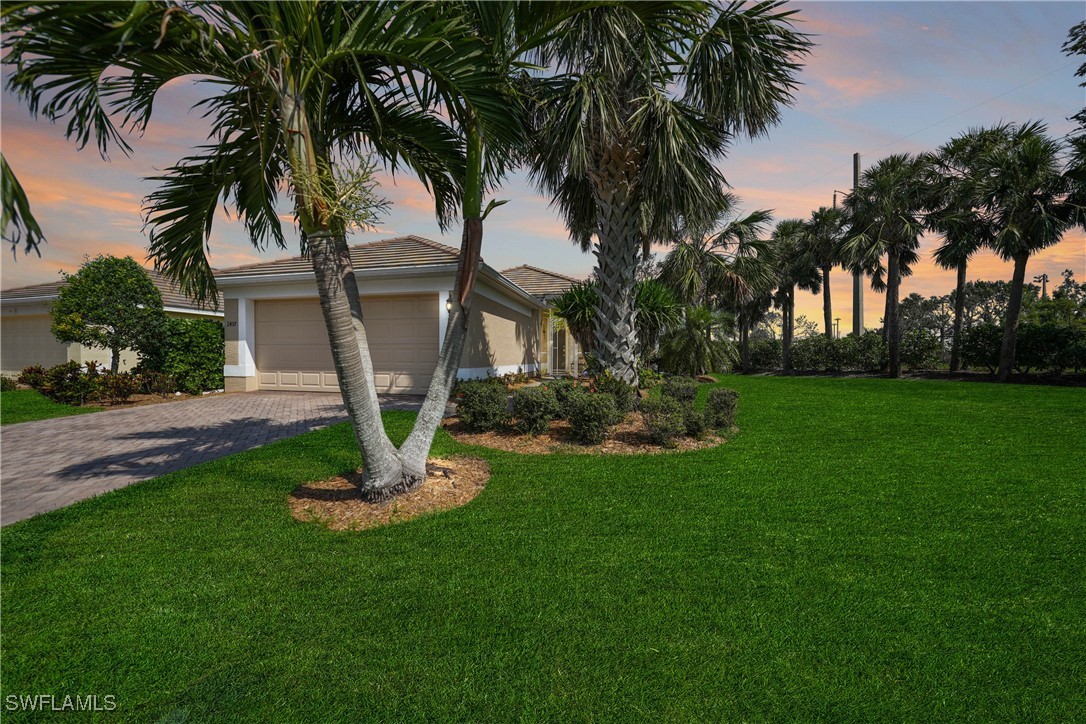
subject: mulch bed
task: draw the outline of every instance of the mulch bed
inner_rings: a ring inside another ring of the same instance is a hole
[[[447,510],[465,505],[481,492],[490,478],[488,462],[479,458],[458,456],[446,459],[432,458],[427,462],[427,480],[413,491],[383,503],[372,503],[362,500],[359,487],[361,472],[301,485],[290,494],[289,503],[292,516],[299,521],[317,523],[333,530],[360,530],[399,523],[427,514]]]
[[[700,439],[681,437],[675,440],[673,447],[664,448],[650,439],[641,414],[637,412],[630,412],[622,423],[613,427],[604,443],[597,445],[582,445],[571,438],[569,422],[564,420],[553,421],[548,431],[540,435],[530,436],[511,431],[487,432],[471,432],[456,418],[446,418],[441,425],[458,441],[468,445],[475,445],[524,454],[589,454],[612,455],[656,454],[668,452],[682,452],[714,447],[723,443],[727,439],[710,430]]]

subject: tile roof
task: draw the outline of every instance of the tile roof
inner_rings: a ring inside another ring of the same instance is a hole
[[[404,236],[350,246],[351,261],[355,269],[389,269],[446,265],[457,263],[459,250],[430,240],[415,236]],[[238,277],[273,275],[289,273],[312,273],[311,261],[305,257],[298,256],[290,258],[252,264],[215,271],[217,281]]]
[[[531,294],[542,299],[546,299],[559,295],[581,281],[567,276],[528,265],[521,265],[500,272],[515,284]]]
[[[146,270],[149,276],[161,295],[165,307],[210,311],[214,309],[212,305],[201,305],[194,302],[184,295],[168,277],[154,270]],[[56,298],[65,282],[59,279],[58,281],[22,287],[0,291],[0,298],[4,303],[32,299],[37,301],[43,298],[47,300]]]

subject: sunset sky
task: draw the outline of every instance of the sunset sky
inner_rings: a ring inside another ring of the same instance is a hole
[[[1070,27],[1084,18],[1084,3],[1079,2],[870,2],[796,3],[804,31],[814,34],[817,45],[802,74],[796,101],[766,138],[738,142],[720,166],[746,209],[772,208],[777,218],[806,217],[819,206],[832,204],[834,189],[850,189],[852,153],[860,151],[865,168],[889,153],[929,151],[967,128],[1007,121],[1045,120],[1052,135],[1065,135],[1073,126],[1065,119],[1086,105],[1086,97],[1073,72],[1084,59],[1070,59],[1059,51]],[[145,259],[146,238],[142,232],[141,201],[155,186],[141,179],[157,174],[206,139],[207,121],[188,110],[204,89],[181,82],[162,91],[151,126],[143,137],[133,139],[134,155],[127,159],[118,150],[107,164],[90,148],[79,151],[64,138],[63,126],[34,120],[10,93],[3,93],[1,150],[20,178],[48,239],[41,257],[5,254],[2,263],[2,289],[55,280],[60,270],[75,272],[84,256],[106,253]],[[579,277],[589,275],[594,257],[577,251],[547,200],[530,186],[524,174],[515,174],[495,197],[510,200],[487,218],[483,260],[499,269],[526,263]],[[443,236],[434,222],[432,200],[413,178],[401,174],[394,180],[385,175],[382,192],[393,204],[378,233],[356,234],[352,243],[408,233],[459,246],[459,231]],[[211,239],[211,264],[226,267],[298,253],[296,234],[291,236],[287,250],[255,251],[238,224],[221,212]],[[1069,267],[1080,281],[1086,278],[1086,236],[1077,231],[1030,260],[1028,278],[1046,271],[1053,280]],[[904,283],[902,293],[943,294],[953,286],[954,273],[937,269],[927,258],[937,239],[924,241],[924,261]],[[1011,265],[986,252],[971,264],[971,279],[1010,279]],[[834,313],[848,329],[852,302],[849,279],[838,270],[832,287]],[[821,298],[800,292],[797,311],[821,323]],[[866,325],[879,325],[882,297],[866,291]]]

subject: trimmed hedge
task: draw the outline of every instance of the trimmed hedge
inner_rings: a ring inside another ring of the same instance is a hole
[[[709,392],[705,413],[707,426],[717,429],[730,429],[734,424],[739,395],[737,391],[725,388],[716,388]]]
[[[177,390],[197,395],[205,391],[216,390],[224,388],[223,367],[225,363],[224,328],[219,320],[170,318],[167,323],[165,339],[155,350],[141,358],[139,372],[160,372],[174,379]]]
[[[459,383],[457,393],[457,411],[461,420],[470,430],[481,432],[499,430],[509,423],[508,404],[508,391],[504,384],[493,380],[467,380]]]
[[[665,380],[661,389],[661,394],[665,396],[673,398],[681,403],[692,404],[697,395],[698,382],[694,378],[682,376],[669,377]]]
[[[651,439],[658,444],[665,446],[672,446],[676,438],[686,433],[687,428],[686,409],[683,404],[677,398],[661,395],[644,399],[640,401],[639,407]]]
[[[585,445],[594,445],[603,442],[610,428],[622,416],[615,403],[613,395],[604,393],[583,394],[575,395],[568,401],[572,438]]]
[[[541,434],[549,428],[550,422],[558,416],[560,409],[558,400],[553,390],[541,386],[522,388],[514,391],[512,398],[512,412],[515,428],[522,433],[532,435]]]

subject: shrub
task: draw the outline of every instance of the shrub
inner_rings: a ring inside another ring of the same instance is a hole
[[[780,340],[763,338],[749,341],[749,350],[750,364],[753,369],[779,369],[782,364],[782,353]]]
[[[727,429],[733,427],[739,395],[737,391],[725,388],[716,388],[709,392],[706,408],[706,424],[716,429]]]
[[[208,319],[186,319],[170,318],[167,323],[165,338],[154,351],[141,357],[139,370],[160,372],[175,378],[176,389],[195,395],[204,391],[220,389],[224,386],[223,367],[225,363],[224,330],[221,321]]]
[[[642,389],[650,389],[657,386],[663,382],[664,378],[663,374],[648,367],[642,367],[639,371],[639,384]]]
[[[17,379],[18,382],[39,391],[43,388],[46,378],[46,369],[40,365],[32,365],[24,368]]]
[[[842,370],[873,372],[881,370],[888,362],[888,351],[880,331],[868,330],[858,337],[851,335],[835,340]]]
[[[1065,325],[1024,323],[1019,327],[1015,355],[1015,367],[1020,371],[1028,373],[1032,369],[1044,371],[1060,371],[1065,367],[1072,367],[1067,350],[1072,349],[1075,341],[1075,330]]]
[[[14,391],[16,388],[16,381],[10,377],[4,376],[0,376],[0,391]]]
[[[962,359],[967,367],[985,367],[993,374],[998,367],[1002,342],[1003,330],[1001,326],[993,324],[979,324],[971,327],[963,332],[961,348]]]
[[[609,428],[620,415],[613,397],[605,393],[574,395],[569,402],[569,417],[572,437],[581,444],[592,445],[601,443],[606,437]]]
[[[459,417],[468,429],[480,432],[498,430],[508,424],[508,389],[501,383],[494,380],[474,380],[461,382],[459,386],[457,408]]]
[[[662,395],[673,398],[681,403],[692,404],[696,398],[698,383],[693,377],[674,376],[666,379],[661,390]]]
[[[610,394],[614,397],[615,404],[618,411],[624,414],[632,410],[636,390],[634,386],[616,377],[608,370],[593,379],[589,388],[590,392]]]
[[[559,405],[558,400],[553,390],[541,386],[535,387],[522,388],[515,391],[512,398],[512,412],[517,430],[523,433],[532,435],[544,433],[548,429],[550,422],[559,414]]]
[[[585,394],[585,388],[578,386],[573,380],[556,380],[547,383],[545,386],[554,392],[558,405],[557,417],[568,420],[571,410],[572,399],[580,395]]]
[[[140,382],[137,377],[129,373],[122,373],[102,375],[102,391],[105,397],[113,404],[123,403],[139,390]]]
[[[687,436],[699,438],[705,433],[707,426],[707,416],[703,411],[697,408],[693,404],[689,404],[683,407],[683,416],[685,432]]]
[[[821,335],[795,340],[791,347],[791,364],[793,369],[801,371],[832,371],[838,369],[838,364],[833,353],[833,341]]]
[[[164,373],[152,371],[148,371],[140,375],[141,384],[146,393],[157,395],[164,398],[176,391],[176,382],[172,376]]]
[[[88,374],[78,362],[70,361],[63,364],[52,367],[45,372],[45,379],[41,392],[55,401],[69,405],[78,406],[97,399],[100,395],[100,377],[96,371],[92,374]]]
[[[662,395],[641,400],[640,405],[640,410],[651,439],[658,444],[666,446],[672,445],[675,438],[685,433],[687,429],[687,422],[683,403],[672,397]]]
[[[933,333],[924,329],[910,329],[902,336],[901,345],[901,361],[904,366],[913,370],[925,370],[934,368],[941,362],[943,348],[938,337]]]

